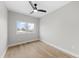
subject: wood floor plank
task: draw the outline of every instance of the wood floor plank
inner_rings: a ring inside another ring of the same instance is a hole
[[[5,58],[70,58],[74,57],[70,55],[58,50],[55,48],[48,45],[41,41],[35,41],[37,42],[33,42],[26,44],[28,43],[19,45],[12,47],[8,48],[7,52],[5,56]]]

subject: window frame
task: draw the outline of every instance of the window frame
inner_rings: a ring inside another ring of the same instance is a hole
[[[35,24],[35,23],[31,22],[20,21],[16,21],[16,34],[18,34],[22,33],[20,34],[25,33],[34,33],[35,28]],[[17,23],[18,22],[23,22],[28,24],[31,23],[29,24],[34,24],[33,26],[34,26],[33,30],[32,31],[28,30],[30,31],[18,31],[17,28],[18,30]]]

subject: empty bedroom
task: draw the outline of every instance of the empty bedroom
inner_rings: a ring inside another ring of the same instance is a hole
[[[0,1],[0,58],[78,58],[79,56],[79,1],[41,1],[43,0],[38,1],[34,1],[30,0],[31,1],[26,0],[28,1]]]

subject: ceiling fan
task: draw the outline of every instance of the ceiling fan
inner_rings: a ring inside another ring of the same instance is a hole
[[[37,9],[37,4],[35,3],[34,5],[30,0],[29,3],[33,9],[33,12],[32,10],[31,14],[35,12],[42,12],[46,13],[48,11],[41,9]]]

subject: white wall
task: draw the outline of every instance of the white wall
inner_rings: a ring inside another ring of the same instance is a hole
[[[10,11],[9,10],[8,17],[9,15],[8,19],[9,17],[8,27],[9,25],[8,36],[9,34],[8,39],[9,37],[8,44],[10,46],[15,45],[22,42],[26,42],[31,40],[35,40],[35,38],[38,38],[39,34],[39,29],[38,31],[39,27],[39,24],[40,20],[39,20],[36,18],[35,18],[25,15],[18,13]],[[17,21],[21,21],[34,23],[35,25],[35,29],[33,33],[26,33],[20,34],[16,34],[16,23]]]
[[[2,56],[4,55],[7,48],[7,9],[4,4],[4,3],[0,1],[0,57],[4,57]]]
[[[40,36],[41,40],[47,41],[48,43],[56,45],[56,46],[68,51],[69,51],[75,54],[79,55],[79,2],[70,2],[70,3],[62,8],[61,8],[58,10],[50,14],[49,14],[41,19],[40,22]]]

